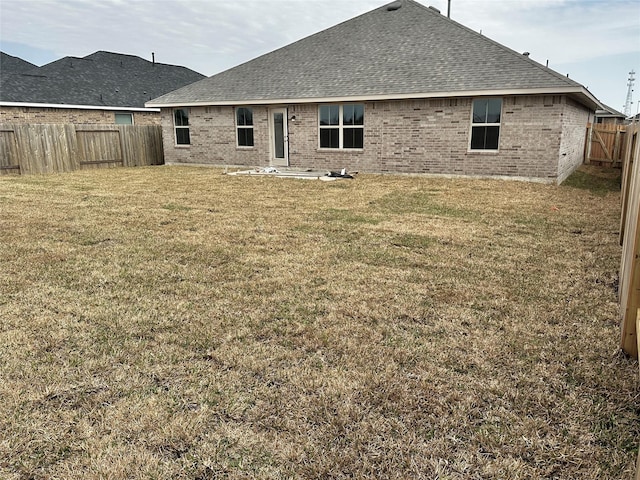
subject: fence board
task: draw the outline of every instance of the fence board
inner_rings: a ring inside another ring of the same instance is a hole
[[[101,168],[119,166],[123,166],[123,158],[122,147],[120,139],[120,131],[117,129],[97,129],[93,130],[85,129],[81,130],[77,128],[76,132],[80,153],[80,166],[85,167],[90,165],[96,168]]]
[[[620,270],[619,295],[621,320],[621,348],[630,355],[638,358],[638,333],[636,328],[637,314],[640,304],[640,160],[640,142],[637,138],[640,134],[640,126],[636,124],[629,127],[628,132],[632,139],[625,150],[624,159],[624,166],[621,225],[622,255]]]
[[[0,174],[20,173],[20,167],[17,156],[17,148],[15,134],[15,130],[11,129],[0,130]]]
[[[111,168],[119,166],[135,166],[158,165],[164,164],[161,126],[103,125],[41,124],[29,124],[17,125],[0,125],[0,174],[13,173],[33,174],[71,171],[88,168]]]
[[[634,155],[631,153],[636,151],[636,144],[637,144],[639,135],[637,127],[632,126],[630,128],[628,140],[626,143],[626,149],[623,158],[623,162],[621,184],[621,197],[622,199],[621,214],[620,243],[621,247],[623,244],[626,226],[626,220],[629,201],[629,192],[631,185],[633,167],[635,160]]]

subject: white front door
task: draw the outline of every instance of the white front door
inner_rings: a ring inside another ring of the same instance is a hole
[[[271,145],[270,149],[271,161],[271,165],[276,166],[288,166],[288,142],[287,119],[287,108],[277,108],[275,109],[270,109],[270,129]]]

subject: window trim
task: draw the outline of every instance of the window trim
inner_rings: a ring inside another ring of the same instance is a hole
[[[172,111],[172,115],[174,131],[174,146],[181,148],[186,148],[190,147],[191,143],[190,134],[190,126],[189,122],[190,108],[173,108]],[[186,113],[187,125],[176,125],[176,112],[181,110]],[[177,136],[178,129],[187,129],[189,143],[178,143],[178,134]]]
[[[365,113],[365,102],[348,102],[339,104],[333,103],[328,103],[318,104],[317,112],[318,130],[317,138],[318,144],[318,149],[324,151],[364,151],[364,145]],[[344,106],[361,105],[363,110],[363,121],[362,125],[344,125]],[[322,107],[330,107],[333,106],[339,106],[339,111],[338,116],[340,122],[336,125],[321,125],[320,120],[320,112]],[[344,128],[349,129],[362,129],[363,143],[362,147],[344,147]],[[337,148],[321,146],[321,130],[330,130],[333,129],[338,129],[338,146]]]
[[[484,153],[482,152],[494,153],[500,151],[500,144],[502,124],[504,101],[503,97],[478,97],[471,100],[470,124],[468,144],[468,151],[475,153]],[[500,122],[496,123],[479,123],[474,122],[474,103],[478,100],[500,100]],[[493,127],[491,126],[498,127],[498,147],[494,149],[484,148],[472,148],[473,130],[474,127]]]
[[[255,149],[255,124],[253,120],[254,108],[247,106],[238,106],[234,108],[234,117],[236,140],[236,148],[241,149]],[[238,113],[240,109],[246,109],[251,111],[252,123],[250,126],[246,125],[238,125]],[[238,134],[240,129],[252,130],[252,135],[253,145],[239,145],[239,136]]]
[[[114,123],[117,125],[134,125],[134,114],[131,112],[114,112]],[[119,115],[122,116],[127,115],[130,117],[131,121],[130,123],[119,123],[118,124],[117,119]]]

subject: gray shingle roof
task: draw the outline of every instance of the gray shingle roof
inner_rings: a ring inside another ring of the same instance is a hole
[[[201,74],[184,67],[151,62],[136,56],[99,51],[85,57],[66,57],[43,66],[23,70],[14,74],[3,73],[0,79],[0,101],[12,102],[142,108],[145,102],[158,96],[204,78]]]
[[[388,4],[226,71],[149,101],[147,106],[219,103],[256,103],[290,99],[302,100],[357,97],[398,96],[506,90],[548,89],[583,90],[590,96],[580,84],[468,28],[413,0],[401,0],[401,8],[389,11]]]
[[[625,114],[605,104],[601,104],[602,108],[595,111],[597,117],[611,117],[626,118]]]
[[[0,51],[0,74],[9,74],[22,73],[37,67],[33,64],[22,59],[5,53]]]

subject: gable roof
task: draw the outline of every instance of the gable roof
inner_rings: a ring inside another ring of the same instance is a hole
[[[593,108],[599,103],[582,85],[468,28],[413,0],[398,0],[218,74],[150,101],[146,105],[159,107],[248,103],[257,104],[402,98],[483,95],[514,93],[571,93]]]
[[[185,67],[151,62],[136,56],[99,51],[85,57],[65,57],[41,67],[36,67],[13,74],[3,74],[0,80],[0,102],[10,102],[57,105],[74,105],[143,108],[146,101],[206,77]]]

